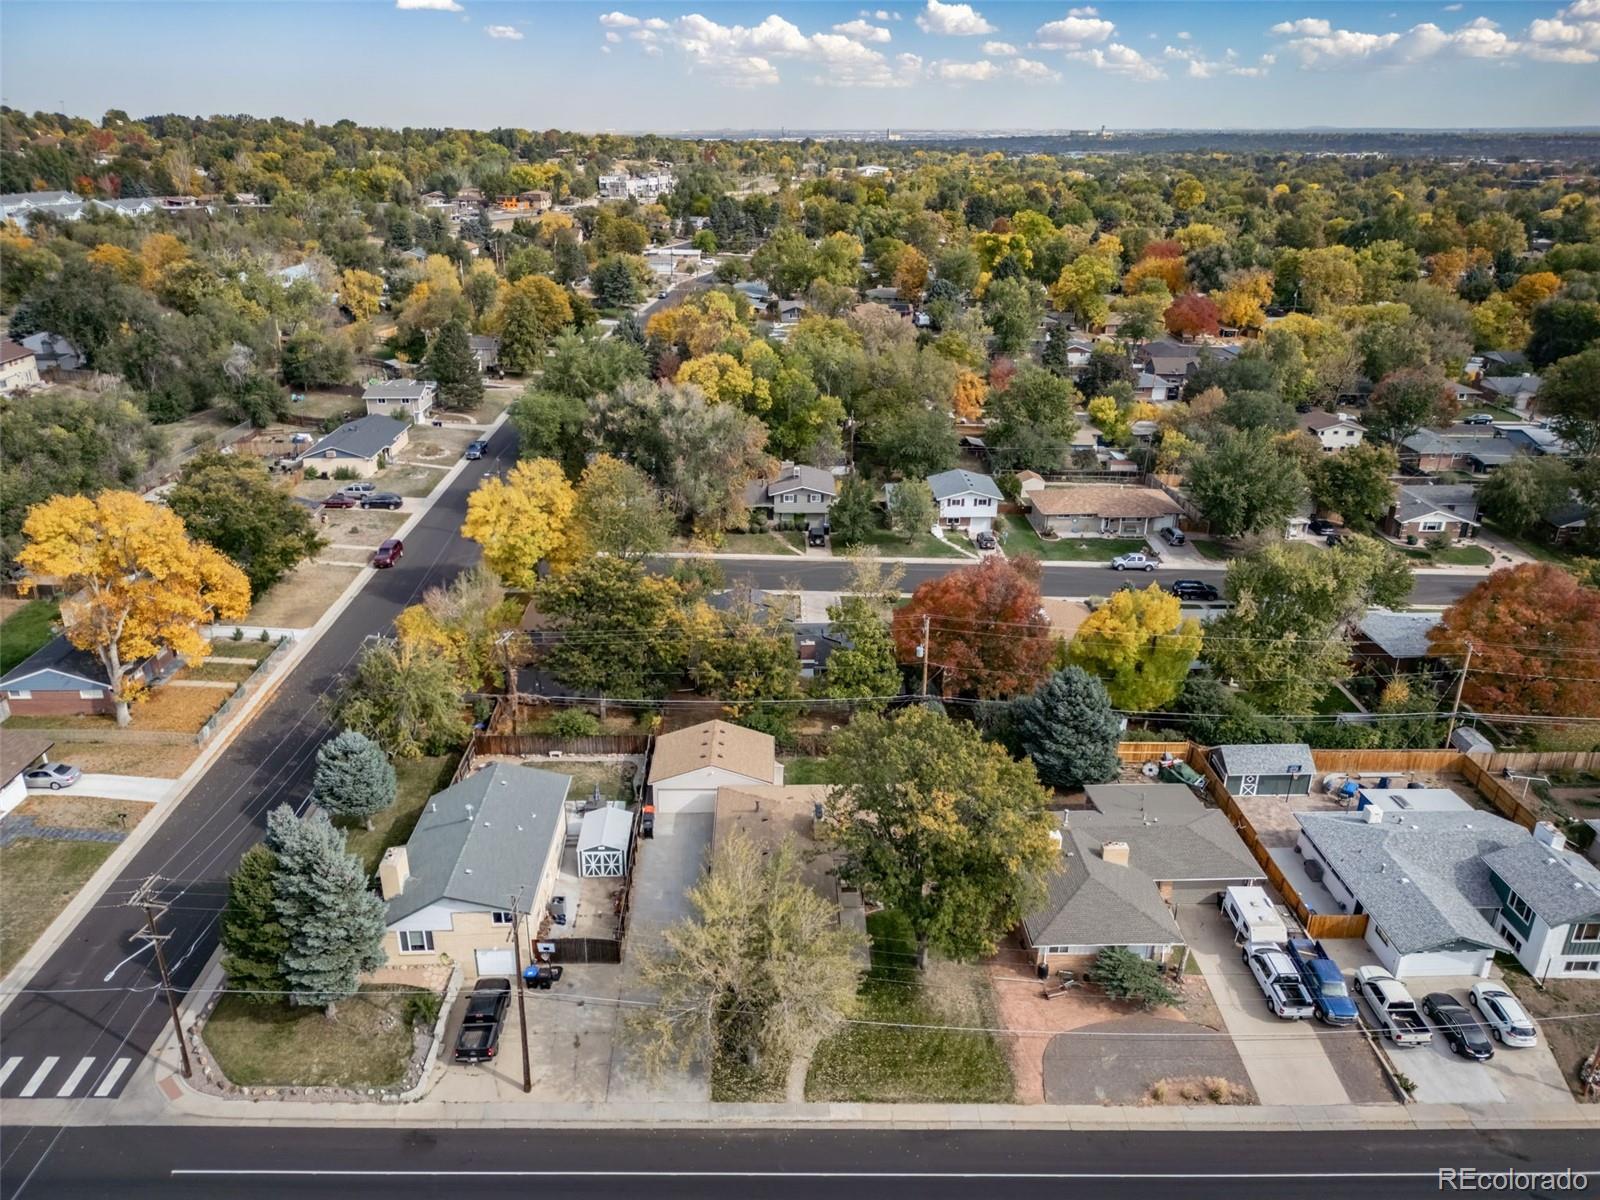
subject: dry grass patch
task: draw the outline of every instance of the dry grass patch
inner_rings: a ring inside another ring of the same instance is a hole
[[[177,778],[194,762],[202,748],[196,744],[178,745],[156,745],[108,740],[103,742],[91,741],[58,742],[52,754],[55,759],[76,765],[86,773],[131,775],[161,778]]]
[[[1147,1104],[1184,1106],[1202,1104],[1225,1105],[1254,1105],[1255,1099],[1250,1089],[1222,1077],[1198,1077],[1194,1078],[1176,1078],[1159,1080],[1151,1086],[1147,1099]]]
[[[155,731],[197,733],[233,693],[224,687],[184,688],[160,687],[133,706],[131,728]]]
[[[153,805],[140,802],[97,797],[51,793],[31,796],[13,811],[15,815],[33,818],[40,826],[118,832],[129,832],[152,810]]]
[[[68,842],[22,837],[0,849],[0,974],[10,970],[28,951],[44,931],[116,848],[116,842]]]
[[[334,566],[302,562],[254,604],[243,624],[295,629],[313,626],[360,573],[361,568]]]
[[[339,1003],[331,1020],[319,1008],[295,1008],[279,1004],[256,1004],[234,995],[225,995],[207,1020],[202,1034],[219,1068],[230,1081],[240,1086],[332,1086],[360,1088],[394,1085],[403,1079],[413,1048],[413,1032],[406,1002],[416,989],[370,987]]]
[[[1560,979],[1548,980],[1541,988],[1523,971],[1509,969],[1506,955],[1497,960],[1504,970],[1504,980],[1532,1017],[1541,1022],[1540,1027],[1565,1081],[1578,1099],[1583,1100],[1583,1085],[1577,1075],[1581,1065],[1600,1043],[1600,1017],[1575,1015],[1600,1013],[1600,982]]]

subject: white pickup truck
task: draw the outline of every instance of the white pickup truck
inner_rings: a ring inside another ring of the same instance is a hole
[[[1282,1019],[1296,1020],[1313,1016],[1314,1006],[1295,965],[1290,956],[1279,945],[1254,943],[1244,947],[1244,958],[1274,1013]]]
[[[1383,968],[1375,966],[1362,966],[1355,973],[1358,992],[1365,998],[1376,1017],[1383,1035],[1397,1046],[1408,1047],[1429,1044],[1432,1039],[1432,1033],[1407,989]]]

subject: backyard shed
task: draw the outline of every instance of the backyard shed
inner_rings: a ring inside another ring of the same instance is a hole
[[[1315,768],[1311,750],[1305,743],[1221,745],[1210,751],[1210,763],[1230,793],[1237,796],[1262,795],[1308,795]]]
[[[607,805],[585,813],[581,822],[578,845],[579,874],[584,877],[619,877],[627,874],[632,822],[632,818],[625,806]]]

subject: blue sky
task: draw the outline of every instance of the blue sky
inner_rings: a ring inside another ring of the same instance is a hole
[[[534,3],[511,0],[306,0],[276,3],[114,3],[8,0],[0,8],[0,94],[9,105],[98,116],[112,106],[134,114],[235,112],[380,124],[677,131],[692,128],[986,128],[1600,125],[1600,0],[1531,0],[1525,3],[1234,3],[947,3],[931,0],[880,8],[828,2]]]

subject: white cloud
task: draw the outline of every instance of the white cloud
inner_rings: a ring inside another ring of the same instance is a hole
[[[1069,17],[1097,17],[1099,14],[1095,7],[1075,7],[1069,10]]]
[[[1137,50],[1119,43],[1112,43],[1103,49],[1098,47],[1070,52],[1068,57],[1088,64],[1099,70],[1122,75],[1140,81],[1152,81],[1166,78],[1160,67],[1146,59]]]
[[[1061,78],[1060,73],[1044,63],[1024,58],[1018,58],[1009,64],[1013,72],[1018,78],[1028,82],[1054,82]]]
[[[984,42],[983,49],[984,54],[993,57],[1015,57],[1018,53],[1017,47],[1009,43],[994,41]]]
[[[1079,50],[1086,45],[1104,42],[1110,38],[1116,29],[1113,22],[1095,16],[1092,9],[1073,9],[1067,17],[1046,23],[1038,27],[1034,45],[1041,49]]]
[[[996,32],[996,28],[969,4],[965,3],[944,4],[939,0],[926,0],[926,8],[916,17],[917,25],[927,33],[951,36],[979,36]]]
[[[1016,58],[1009,61],[997,63],[985,58],[975,62],[937,61],[929,65],[928,73],[933,79],[956,84],[989,82],[1012,78],[1030,83],[1044,83],[1060,80],[1060,74],[1046,64],[1023,58]]]
[[[888,29],[876,26],[863,19],[859,19],[848,22],[832,26],[835,33],[855,38],[861,41],[883,43],[891,40],[891,35]]]
[[[601,15],[598,22],[603,26],[611,28],[627,28],[638,27],[641,23],[639,18],[617,11],[613,11]]]
[[[1180,31],[1175,35],[1179,40],[1186,41],[1191,40],[1192,34],[1188,31]]]
[[[1449,32],[1430,22],[1418,23],[1405,32],[1376,33],[1329,28],[1326,21],[1304,20],[1272,28],[1274,33],[1295,34],[1284,44],[1307,68],[1365,64],[1378,66],[1412,64],[1444,56],[1472,59],[1500,59],[1513,57],[1525,49],[1524,45],[1505,34],[1494,21],[1480,16]]]
[[[1452,3],[1444,6],[1442,11],[1449,12],[1458,12],[1462,10],[1464,6],[1462,3]]]
[[[601,44],[600,49],[601,53],[609,55],[612,51],[611,45],[605,44]]]
[[[1528,56],[1540,61],[1563,63],[1592,63],[1600,60],[1600,0],[1576,0],[1551,18],[1532,20],[1525,34]]]
[[[1281,36],[1293,35],[1308,36],[1328,36],[1331,32],[1331,23],[1325,19],[1305,18],[1290,22],[1281,22],[1271,27],[1270,33]]]
[[[454,0],[396,0],[396,8],[400,10],[413,11],[440,11],[457,13],[463,11],[462,6]]]
[[[605,35],[605,42],[615,44],[621,41],[620,35],[613,31],[607,31]]]
[[[1181,48],[1169,45],[1164,48],[1163,55],[1169,60],[1185,62],[1187,68],[1186,73],[1190,78],[1203,79],[1210,78],[1221,68],[1222,64],[1205,58],[1202,52],[1197,49],[1186,47]]]
[[[932,74],[938,79],[949,82],[976,82],[992,80],[1000,74],[999,67],[987,60],[980,60],[976,62],[935,62],[930,69]]]
[[[485,27],[485,32],[491,39],[502,40],[523,40],[524,34],[514,26],[504,25],[490,25]]]

